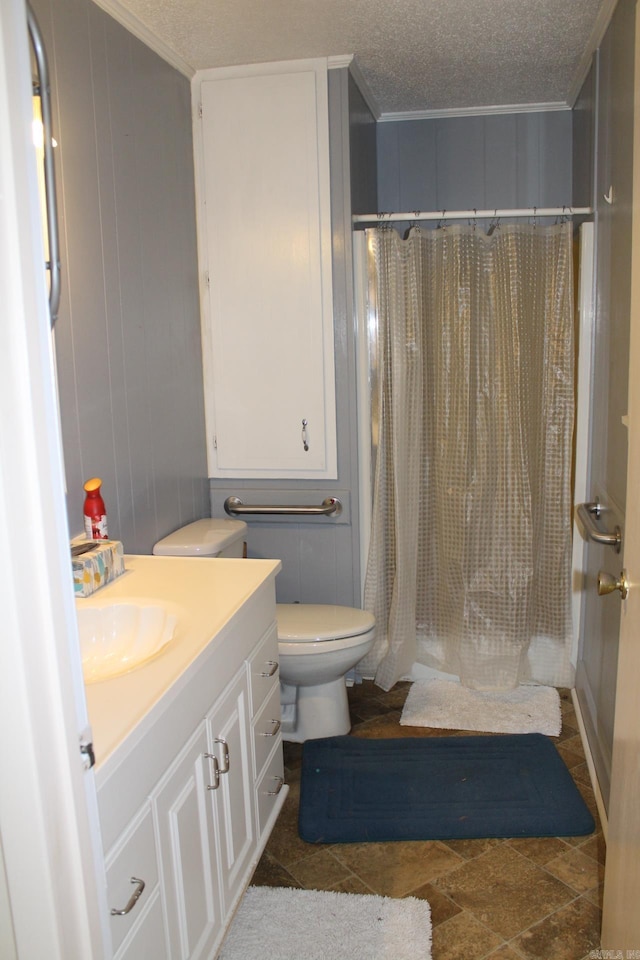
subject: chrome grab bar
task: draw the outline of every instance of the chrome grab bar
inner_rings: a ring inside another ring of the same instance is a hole
[[[49,260],[45,267],[50,270],[49,304],[50,322],[52,328],[57,318],[60,301],[61,285],[61,273],[55,176],[52,131],[52,119],[49,75],[47,58],[41,32],[31,6],[27,4],[28,29],[34,52],[38,72],[37,91],[41,101],[43,136],[45,197],[47,221],[46,225],[49,250]]]
[[[304,515],[313,516],[317,515],[328,516],[340,516],[342,509],[342,505],[339,499],[331,497],[325,499],[320,506],[310,505],[246,505],[237,497],[231,496],[224,501],[224,508],[227,514],[232,515],[248,514],[259,515]]]
[[[602,505],[598,502],[591,502],[578,505],[576,510],[578,518],[586,534],[586,538],[590,539],[597,543],[612,546],[618,554],[621,550],[622,538],[622,532],[620,527],[616,525],[613,532],[603,532],[597,527],[596,523],[603,511]]]

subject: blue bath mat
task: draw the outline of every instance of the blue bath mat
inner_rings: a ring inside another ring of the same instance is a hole
[[[303,749],[299,826],[300,838],[311,843],[560,836],[582,836],[594,831],[595,823],[554,744],[542,734],[382,739],[362,739],[346,736],[307,741]]]

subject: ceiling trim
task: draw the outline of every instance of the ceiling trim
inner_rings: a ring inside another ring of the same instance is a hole
[[[486,106],[399,112],[384,112],[377,118],[379,122],[384,122],[478,116],[530,113],[566,111],[572,109],[568,102],[556,102],[494,105]]]
[[[604,0],[600,9],[587,44],[576,72],[568,94],[567,101],[572,108],[575,104],[590,70],[594,53],[601,45],[613,15],[618,0]]]
[[[148,27],[117,0],[93,0],[96,4],[138,39],[184,76],[191,80],[195,74],[195,69],[166,44],[156,36],[152,32]]]
[[[345,54],[343,55],[331,55],[327,57],[328,69],[348,68],[354,60],[354,54]]]

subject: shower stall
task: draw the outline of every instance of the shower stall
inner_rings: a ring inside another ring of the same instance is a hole
[[[354,254],[360,319],[359,362],[360,458],[362,464],[363,600],[379,623],[376,645],[359,669],[387,690],[400,677],[425,673],[459,677],[464,684],[479,690],[507,690],[523,682],[573,687],[577,634],[572,608],[573,567],[581,565],[580,538],[571,538],[576,456],[581,457],[588,426],[588,397],[576,411],[574,268],[573,222],[564,210],[542,212],[559,214],[555,221],[539,222],[536,210],[424,214],[423,219],[442,220],[429,230],[414,224],[405,238],[386,224],[356,233]]]

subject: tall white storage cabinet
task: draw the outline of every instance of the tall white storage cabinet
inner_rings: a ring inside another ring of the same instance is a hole
[[[209,474],[213,477],[254,478],[337,478],[327,79],[326,59],[265,64],[200,71],[193,80],[196,172],[203,329],[203,346]]]

